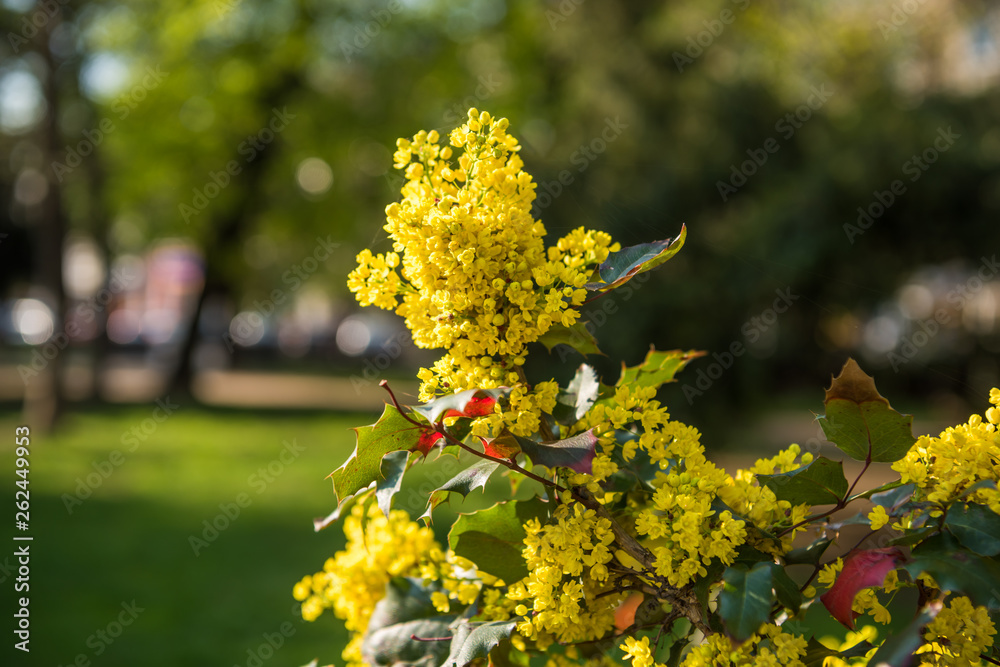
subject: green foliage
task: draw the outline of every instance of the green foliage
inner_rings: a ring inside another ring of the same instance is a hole
[[[405,419],[395,407],[386,404],[382,415],[376,423],[354,429],[357,435],[357,445],[353,454],[343,465],[331,474],[334,490],[340,502],[366,488],[380,478],[383,457],[390,452],[413,449],[419,437],[419,429]]]
[[[843,472],[843,464],[820,456],[809,464],[796,470],[778,474],[757,476],[762,485],[772,490],[778,500],[784,500],[794,504],[822,505],[839,503],[848,491],[848,482]]]
[[[728,632],[737,642],[743,642],[755,633],[771,614],[773,578],[772,566],[767,563],[756,563],[751,569],[744,565],[737,565],[727,568],[723,576],[724,587],[719,597],[719,611]]]
[[[524,523],[531,519],[546,520],[548,513],[547,504],[535,498],[527,501],[512,501],[499,503],[488,509],[469,514],[461,514],[450,531],[448,539],[449,545],[455,554],[469,559],[483,571],[509,582],[519,581],[528,574],[521,555],[525,534]]]
[[[1000,564],[994,559],[982,557],[960,547],[946,534],[939,533],[927,539],[913,549],[912,560],[905,565],[905,569],[914,577],[928,573],[942,589],[965,595],[976,605],[990,605],[995,599],[996,582],[1000,581]]]
[[[559,345],[567,345],[584,356],[595,355],[603,355],[597,345],[596,339],[584,323],[579,321],[569,326],[559,324],[552,327],[537,340],[550,351]]]
[[[966,505],[955,505],[948,512],[945,522],[945,526],[956,538],[961,545],[981,556],[991,557],[1000,554],[1000,516],[980,504],[970,504]]]
[[[499,621],[476,623],[471,623],[463,620],[454,628],[454,636],[451,642],[451,650],[442,667],[464,667],[478,658],[486,658],[496,647],[509,638],[516,624],[514,621]]]
[[[616,252],[611,253],[598,269],[599,281],[588,283],[585,288],[600,295],[622,286],[637,275],[657,267],[674,257],[685,244],[687,233],[686,226],[682,225],[680,233],[676,239],[668,239],[624,248]]]
[[[888,401],[877,392],[872,378],[864,374],[853,360],[849,360],[842,372],[834,381],[826,393],[825,404],[827,412],[819,421],[826,436],[848,455],[857,460],[872,462],[894,462],[900,459],[915,442],[911,429],[913,416],[902,415],[891,408]]]
[[[616,386],[646,386],[658,388],[664,384],[676,381],[674,376],[685,368],[690,362],[705,355],[703,352],[691,350],[687,351],[676,350],[666,351],[659,351],[651,348],[642,363],[633,367],[627,367],[622,363],[622,371]]]
[[[589,430],[555,442],[538,442],[525,438],[516,438],[521,450],[530,458],[533,463],[553,468],[564,467],[580,473],[589,474],[594,456],[597,443],[597,436]]]

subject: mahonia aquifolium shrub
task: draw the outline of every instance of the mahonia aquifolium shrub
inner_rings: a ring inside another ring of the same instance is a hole
[[[386,207],[391,253],[361,252],[347,283],[360,302],[402,315],[418,347],[444,350],[435,365],[419,370],[421,406],[402,407],[385,381],[389,402],[377,423],[357,429],[357,449],[332,475],[339,508],[317,527],[342,519],[348,546],[293,588],[310,622],[328,610],[344,622],[351,638],[342,656],[349,666],[406,664],[462,667],[471,662],[554,667],[631,663],[632,667],[668,665],[1000,665],[995,629],[1000,601],[1000,433],[1000,389],[991,390],[987,412],[936,436],[912,437],[911,417],[894,411],[852,359],[826,391],[821,427],[840,452],[865,464],[850,484],[840,462],[790,448],[731,475],[708,460],[697,429],[672,419],[657,395],[700,351],[653,351],[609,386],[585,363],[565,388],[550,379],[529,379],[523,370],[530,343],[567,344],[587,355],[597,344],[580,319],[580,307],[665,262],[680,250],[687,235],[623,249],[605,233],[579,228],[546,248],[544,225],[531,214],[535,186],[505,119],[471,109],[466,124],[452,131],[445,146],[436,130],[398,141],[394,165],[405,172],[402,200]],[[427,526],[434,508],[455,493],[465,496],[496,474],[510,478],[512,500],[457,518],[444,546]],[[462,472],[427,495],[424,515],[416,520],[391,505],[406,471],[432,456],[457,461]],[[890,464],[900,479],[871,490],[858,483],[872,464]],[[843,521],[848,506],[860,512]]]

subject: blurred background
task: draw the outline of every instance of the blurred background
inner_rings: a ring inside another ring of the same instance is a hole
[[[822,447],[812,413],[822,412],[822,387],[854,355],[896,407],[918,415],[916,431],[930,432],[982,410],[989,387],[1000,385],[1000,89],[1000,6],[973,0],[901,0],[894,3],[727,0],[661,2],[376,0],[372,2],[219,0],[101,2],[1,0],[0,19],[0,425],[32,428],[33,649],[28,664],[210,664],[301,664],[314,657],[338,661],[342,634],[327,615],[311,626],[295,620],[290,587],[343,543],[336,529],[314,535],[310,520],[333,509],[332,490],[324,479],[354,448],[350,427],[371,422],[382,400],[377,381],[388,377],[403,395],[415,394],[414,371],[438,356],[416,348],[394,314],[358,310],[344,284],[359,249],[388,250],[383,211],[402,183],[390,160],[396,137],[458,125],[471,105],[508,118],[539,189],[535,210],[554,240],[580,225],[605,230],[624,246],[673,236],[687,224],[688,245],[671,263],[589,308],[594,334],[608,357],[587,359],[612,383],[621,362],[639,363],[649,346],[706,350],[663,395],[673,414],[699,427],[720,456],[750,456],[795,442]],[[537,350],[528,377],[568,379],[583,358],[566,348]],[[133,598],[145,610],[112,638],[113,625]],[[2,585],[14,586],[10,561],[0,558]]]

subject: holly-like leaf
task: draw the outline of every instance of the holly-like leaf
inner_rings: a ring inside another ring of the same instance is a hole
[[[892,409],[888,401],[878,393],[873,378],[864,373],[853,359],[848,359],[839,375],[833,381],[825,396],[826,415],[818,418],[826,437],[855,460],[878,462],[894,462],[902,458],[916,440],[912,433],[912,416],[901,414]]]
[[[509,394],[509,388],[503,387],[492,389],[472,389],[440,397],[418,406],[414,406],[413,410],[426,418],[429,423],[437,423],[443,416],[481,416],[489,413],[485,411],[487,405],[490,413],[496,401]],[[467,408],[471,410],[474,414],[467,413]],[[494,399],[491,403],[483,399]]]
[[[393,496],[399,491],[407,464],[409,455],[408,450],[388,452],[381,461],[379,477],[376,481],[376,497],[379,508],[388,519],[391,508]]]
[[[660,466],[658,462],[654,462],[646,450],[637,448],[630,461],[625,461],[622,455],[623,448],[619,447],[614,449],[611,455],[612,460],[617,464],[618,469],[608,480],[611,486],[608,490],[625,493],[635,487],[637,483],[642,484],[647,490],[652,492],[656,490],[654,484],[657,473],[665,471]],[[638,439],[640,435],[622,430],[616,430],[614,434],[619,444],[623,445],[627,442]]]
[[[826,647],[814,638],[810,638],[807,642],[806,650],[805,654],[800,659],[806,667],[823,667],[827,657],[839,655],[837,651]]]
[[[852,610],[854,599],[859,592],[866,588],[883,585],[888,572],[896,568],[904,559],[903,551],[895,547],[854,551],[845,559],[843,568],[830,590],[821,597],[821,601],[834,618],[850,629],[854,630],[854,620],[858,614]]]
[[[414,449],[419,439],[421,430],[409,421],[393,406],[387,404],[382,415],[375,424],[354,428],[357,436],[357,445],[350,458],[339,468],[330,474],[333,480],[334,490],[340,502],[374,482],[378,479],[382,459],[388,452]]]
[[[433,617],[439,615],[432,602],[432,593],[443,589],[436,582],[426,586],[421,579],[413,577],[393,577],[386,584],[384,597],[375,605],[369,620],[368,629],[372,630],[407,621]]]
[[[889,510],[896,509],[911,498],[915,487],[912,483],[903,485],[899,480],[877,488],[867,495],[872,502]]]
[[[690,362],[705,355],[705,351],[685,350],[656,351],[652,346],[641,364],[633,367],[627,367],[622,362],[622,371],[618,381],[615,386],[638,386],[645,387],[649,386],[657,388],[666,383],[674,382],[676,374],[682,370]]]
[[[453,626],[454,635],[451,642],[449,655],[440,667],[464,667],[477,658],[484,658],[503,641],[508,639],[516,626],[518,621],[498,621],[475,623],[471,623],[466,620],[462,620]]]
[[[994,556],[1000,553],[1000,516],[981,504],[955,505],[949,508],[945,522],[945,526],[957,539],[960,543],[971,551],[982,556]]]
[[[561,390],[557,399],[557,405],[553,415],[560,424],[572,424],[580,420],[593,405],[597,398],[600,386],[596,373],[592,367],[583,363],[578,369],[574,377],[565,390]]]
[[[523,437],[517,438],[523,452],[531,458],[532,463],[545,466],[550,468],[563,467],[569,468],[579,473],[592,474],[592,463],[595,453],[598,440],[592,429],[565,439],[548,443],[539,443]]]
[[[417,444],[415,446],[415,450],[420,452],[425,456],[429,453],[434,446],[445,436],[441,433],[428,428],[421,431]]]
[[[567,345],[584,356],[593,355],[604,355],[598,347],[596,339],[592,333],[587,329],[585,321],[580,320],[569,326],[559,324],[551,327],[541,336],[536,340],[544,345],[549,352],[558,345]]]
[[[460,514],[449,534],[449,545],[455,554],[472,560],[479,569],[502,579],[507,583],[513,583],[527,576],[528,572],[521,553],[525,536],[524,523],[530,519],[544,519],[547,515],[549,505],[537,498],[526,501],[509,501],[499,503],[487,509],[468,514]]]
[[[431,595],[436,590],[442,590],[437,582],[426,587],[420,579],[409,577],[394,577],[387,583],[385,595],[374,607],[361,648],[364,661],[370,665],[394,665],[399,663],[437,665],[448,655],[449,644],[445,641],[420,642],[412,637],[427,638],[447,637],[451,635],[450,626],[456,619],[456,615],[439,615],[432,603]]]
[[[802,603],[802,595],[797,584],[792,580],[783,567],[777,564],[771,563],[773,589],[778,602],[783,606],[791,611],[793,615],[797,613]]]
[[[913,560],[905,566],[907,570],[915,580],[922,573],[928,573],[941,589],[966,595],[976,605],[988,605],[995,604],[995,592],[1000,581],[1000,564],[989,558],[984,558],[962,548],[948,534],[938,534],[929,538],[912,550]]]
[[[458,473],[450,480],[432,492],[428,499],[428,504],[424,516],[429,516],[431,510],[446,498],[448,493],[459,493],[463,498],[477,488],[481,488],[485,490],[485,486],[489,478],[499,467],[500,463],[484,459]]]
[[[742,642],[752,636],[769,617],[773,600],[772,589],[773,585],[771,563],[762,562],[749,569],[745,565],[739,564],[727,568],[724,574],[724,587],[719,597],[719,611],[729,635],[738,642]]]
[[[636,592],[632,592],[626,599],[621,602],[615,610],[614,619],[616,629],[619,634],[634,624],[637,611],[644,600],[644,593]]]
[[[816,565],[829,545],[834,541],[830,538],[825,538],[816,541],[806,546],[792,550],[785,555],[785,562],[790,565],[801,564]]]
[[[848,481],[844,475],[842,463],[820,456],[807,465],[792,471],[770,475],[758,474],[757,478],[760,483],[773,491],[777,499],[788,501],[794,505],[801,504],[818,505],[835,504],[843,498],[848,490]]]
[[[912,546],[921,542],[927,539],[939,531],[939,527],[936,525],[926,526],[917,530],[909,530],[898,537],[890,539],[887,544],[890,546]]]
[[[375,484],[373,483],[365,490],[355,494],[343,501],[339,502],[337,508],[326,517],[315,518],[313,521],[315,531],[318,532],[338,521],[340,517],[346,515],[353,507],[356,502],[370,496],[369,491],[374,489]]]
[[[917,617],[913,620],[900,632],[887,637],[867,664],[890,667],[908,667],[913,664],[914,654],[923,642],[924,629],[937,615],[943,607],[942,603],[936,601],[928,604]]]
[[[521,451],[518,439],[506,429],[496,438],[486,438],[481,436],[477,436],[483,445],[484,454],[495,458],[513,460]]]
[[[451,636],[450,626],[456,618],[453,614],[398,623],[369,632],[362,646],[362,656],[366,664],[372,667],[394,667],[400,665],[422,665],[428,667],[439,664],[449,654],[450,642],[441,639]],[[435,639],[439,641],[426,641]]]
[[[687,235],[686,226],[682,225],[680,233],[674,240],[668,239],[627,247],[609,254],[607,258],[598,268],[599,281],[586,284],[585,288],[590,291],[605,292],[621,286],[640,273],[648,271],[664,263],[677,254],[683,246]]]

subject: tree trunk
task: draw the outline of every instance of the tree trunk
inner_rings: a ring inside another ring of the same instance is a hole
[[[219,256],[237,243],[243,236],[254,212],[259,209],[256,194],[264,190],[260,185],[265,173],[265,168],[276,152],[278,140],[265,145],[242,172],[242,185],[246,194],[237,206],[211,227],[212,232],[204,245],[205,278],[201,292],[188,322],[183,339],[178,347],[173,370],[167,386],[170,392],[176,395],[192,396],[195,370],[191,364],[198,342],[198,330],[205,304],[213,294],[230,294],[234,292],[225,276],[217,269]],[[297,75],[288,74],[282,81],[261,98],[261,106],[269,116],[273,107],[280,106],[286,95],[298,86],[299,82]]]
[[[41,217],[35,230],[36,268],[35,282],[44,289],[53,310],[54,338],[49,341],[58,345],[59,353],[49,359],[41,373],[27,382],[23,408],[24,419],[34,429],[44,432],[54,427],[64,409],[63,358],[68,341],[65,325],[65,293],[63,281],[63,252],[67,226],[60,182],[49,173],[47,194],[41,205]],[[47,71],[42,83],[48,109],[42,128],[41,147],[49,165],[61,159],[60,152],[64,147],[58,125],[61,98],[57,78],[57,64],[49,46],[51,34],[61,22],[61,9],[53,5],[51,18],[36,34],[36,51],[45,63]]]

